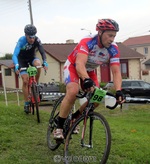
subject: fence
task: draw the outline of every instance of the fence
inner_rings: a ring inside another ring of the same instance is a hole
[[[51,85],[51,83],[45,84],[46,83],[42,84],[42,82],[39,87],[39,90],[41,101],[47,100],[50,101],[54,101],[60,97],[60,96],[66,94],[64,93],[60,93],[59,91],[59,87],[56,85],[52,83]],[[19,92],[23,92],[21,91],[23,90],[17,89],[6,90],[5,81],[4,73],[4,69],[2,67],[2,70],[0,72],[2,75],[2,79],[3,91],[0,91],[0,94],[4,94],[6,106],[8,106],[8,99],[7,94],[10,93],[16,93],[17,95],[17,102],[18,106],[20,106],[19,93]]]
[[[7,97],[5,84],[4,75],[4,68],[2,66],[2,70],[0,72],[2,75],[2,81],[4,93],[6,105],[8,105],[7,101]]]
[[[7,93],[16,93],[17,95],[17,99],[18,107],[20,105],[19,98],[19,92],[22,92],[22,90],[16,90],[6,91],[5,80],[4,73],[4,69],[2,66],[2,70],[0,72],[2,75],[2,79],[3,91],[0,91],[1,94],[4,94],[5,99],[5,103],[7,107],[8,105]]]
[[[19,92],[22,92],[22,90],[16,90],[6,91],[6,89],[3,90],[5,91],[0,91],[0,94],[4,94],[5,98],[6,107],[7,105],[8,107],[8,102],[7,93],[16,93],[17,97],[17,103],[19,107],[20,105],[19,96]]]

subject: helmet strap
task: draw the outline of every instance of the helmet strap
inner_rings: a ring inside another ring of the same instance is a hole
[[[102,31],[101,35],[98,34],[99,39],[100,47],[105,47],[102,42],[102,36],[105,31]]]

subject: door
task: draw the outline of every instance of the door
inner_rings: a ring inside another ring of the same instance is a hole
[[[0,73],[0,85],[2,88],[2,73]],[[1,70],[1,65],[0,67],[0,72]]]
[[[101,82],[109,82],[110,80],[110,71],[109,64],[103,64],[100,66],[101,78]]]

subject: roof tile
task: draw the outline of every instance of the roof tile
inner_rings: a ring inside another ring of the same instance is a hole
[[[51,56],[60,62],[65,62],[67,58],[68,55],[70,54],[77,44],[78,43],[70,43],[66,44],[66,43],[64,44],[43,44],[43,46],[47,54],[51,55]],[[135,51],[121,43],[117,43],[118,46],[120,51],[121,56],[120,57],[121,59],[138,58],[143,58],[145,57],[141,54]]]
[[[125,44],[127,46],[137,45],[150,44],[150,35],[144,35],[146,36],[141,36],[133,37],[129,38],[122,43]]]

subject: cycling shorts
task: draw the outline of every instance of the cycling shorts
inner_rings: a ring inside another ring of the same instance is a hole
[[[34,57],[30,59],[22,59],[18,58],[19,66],[19,68],[27,67],[30,65],[28,65],[29,63],[32,67],[35,60],[39,60],[40,62],[40,59],[36,57]],[[21,71],[20,73],[21,75],[26,74],[28,74],[26,70],[25,71]]]
[[[64,81],[66,85],[71,82],[75,82],[79,84],[80,80],[80,78],[77,73],[75,66],[68,60],[67,60],[64,66]],[[89,71],[91,72],[87,72],[89,76],[94,82],[97,87],[99,87],[99,84],[96,73],[94,72],[96,71]]]

